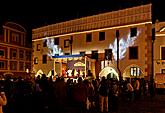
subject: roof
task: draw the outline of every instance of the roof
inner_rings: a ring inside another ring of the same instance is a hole
[[[14,29],[15,29],[19,31],[26,32],[25,28],[18,24],[13,22],[7,22],[3,25]]]

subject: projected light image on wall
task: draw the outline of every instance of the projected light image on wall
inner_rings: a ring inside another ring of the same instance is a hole
[[[53,38],[51,39],[47,39],[48,55],[48,56],[52,58],[52,56],[59,55],[63,55],[62,49],[57,45],[54,44],[54,39]]]
[[[127,36],[120,39],[119,42],[119,58],[120,60],[124,58],[126,53],[127,48],[134,45],[135,40],[136,40],[140,33],[140,30],[138,30],[137,33],[137,35],[133,37],[131,37],[131,32],[130,34],[129,32]],[[112,49],[112,51],[115,61],[117,61],[117,39],[116,37],[113,43],[109,45],[109,49]]]

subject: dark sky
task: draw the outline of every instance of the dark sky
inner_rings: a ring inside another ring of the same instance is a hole
[[[30,35],[31,35],[31,31],[33,27],[34,28],[50,24],[73,19],[101,13],[116,10],[125,8],[135,6],[142,4],[150,3],[152,1],[150,0],[42,0],[38,1],[34,0],[33,1],[29,0],[23,0],[19,1],[15,0],[4,0],[6,1],[1,3],[2,0],[0,2],[0,21],[1,27],[4,22],[9,21],[17,22],[18,23],[25,27]],[[165,20],[163,16],[159,13],[162,12],[162,15],[163,15],[163,11],[161,10],[165,9],[163,5],[163,0],[154,0],[155,2],[154,3],[157,8],[156,9],[157,18],[159,18],[159,20]]]

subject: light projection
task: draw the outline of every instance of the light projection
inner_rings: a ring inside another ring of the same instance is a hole
[[[129,34],[125,37],[122,37],[119,41],[119,60],[123,59],[125,56],[126,51],[129,46],[133,46],[135,41],[139,35],[141,31],[139,29],[137,32],[137,35],[133,37],[131,37],[131,33],[127,33]],[[112,51],[115,61],[117,61],[117,38],[115,38],[114,42],[112,42],[114,43],[109,45],[109,49],[112,49]]]
[[[52,58],[52,56],[60,55],[64,55],[64,54],[61,48],[59,48],[59,46],[54,44],[54,40],[52,37],[51,39],[47,39],[48,55],[48,56]]]

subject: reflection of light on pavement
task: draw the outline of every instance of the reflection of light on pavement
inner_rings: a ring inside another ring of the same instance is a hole
[[[126,37],[127,38],[124,37],[119,40],[119,59],[123,59],[125,57],[126,49],[131,46],[133,46],[136,39],[139,35],[140,33],[140,31],[137,31],[137,35],[133,37],[130,36],[130,32]],[[117,61],[117,38],[115,38],[114,42],[112,42],[114,43],[109,45],[109,49],[112,49],[112,52],[115,60]]]
[[[48,51],[49,51],[48,56],[51,57],[57,55],[63,55],[62,49],[60,48],[59,47],[59,46],[54,44],[54,39],[53,38],[51,39],[47,39],[47,43]]]

